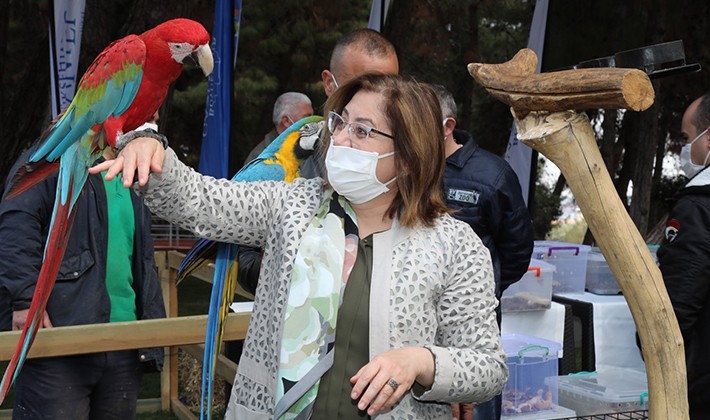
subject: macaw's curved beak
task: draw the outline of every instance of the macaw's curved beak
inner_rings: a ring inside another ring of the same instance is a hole
[[[202,45],[190,55],[193,60],[197,63],[202,70],[205,76],[209,76],[212,72],[214,67],[214,62],[212,52],[208,44]]]

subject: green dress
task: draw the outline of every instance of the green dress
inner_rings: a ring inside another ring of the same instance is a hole
[[[350,378],[363,366],[369,362],[369,306],[370,286],[372,273],[373,237],[372,235],[359,240],[357,257],[344,292],[343,300],[338,312],[333,365],[322,377],[320,383],[311,418],[315,420],[326,419],[337,419],[341,420],[370,418],[365,412],[357,409],[358,400],[352,400],[350,396],[353,386],[350,382]]]

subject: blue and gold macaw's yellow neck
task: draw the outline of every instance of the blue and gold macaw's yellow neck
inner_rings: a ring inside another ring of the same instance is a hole
[[[320,121],[314,121],[302,125],[299,129],[288,134],[283,140],[282,146],[273,154],[273,158],[265,159],[264,163],[268,165],[280,165],[284,171],[284,181],[291,182],[295,179],[300,176],[299,168],[302,161],[309,157],[312,153],[323,125]]]
[[[296,122],[274,139],[261,154],[238,172],[233,179],[240,181],[267,180],[278,180],[291,182],[300,175],[299,169],[300,163],[312,154],[323,126],[321,116],[309,116]]]

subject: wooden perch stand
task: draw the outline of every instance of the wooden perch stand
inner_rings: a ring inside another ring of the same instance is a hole
[[[487,64],[473,63],[468,65],[469,72],[477,82],[486,88],[492,96],[512,107],[518,117],[524,117],[529,111],[561,112],[569,110],[599,108],[624,108],[636,111],[644,110],[652,105],[655,97],[653,88],[647,76],[643,71],[635,69],[607,68],[594,68],[570,70],[539,74],[535,74],[537,58],[531,49],[523,49],[508,62],[501,64]]]
[[[687,386],[683,340],[661,274],[646,245],[618,196],[598,149],[595,136],[588,118],[571,110],[599,108],[624,108],[640,112],[651,106],[654,99],[653,87],[645,73],[634,69],[594,68],[535,74],[537,58],[532,50],[524,49],[508,62],[501,64],[469,64],[468,69],[473,78],[495,97],[512,107],[519,139],[555,163],[564,175],[587,222],[623,292],[635,321],[644,352],[649,388],[649,413],[652,420],[688,419]]]

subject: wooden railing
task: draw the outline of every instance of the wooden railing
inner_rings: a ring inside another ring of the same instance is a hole
[[[178,400],[178,365],[177,360],[178,348],[181,348],[201,361],[207,320],[207,315],[177,317],[177,289],[175,284],[176,270],[185,254],[174,251],[160,251],[155,254],[160,276],[162,289],[168,317],[163,319],[63,327],[58,327],[39,330],[27,357],[46,357],[130,349],[157,347],[166,347],[164,368],[161,374],[161,398],[139,400],[139,411],[146,412],[164,410],[170,410],[180,419],[196,419],[193,413]],[[239,340],[244,338],[248,326],[250,315],[243,313],[230,313],[227,319],[224,340]],[[20,337],[20,331],[0,332],[0,361],[10,360]],[[224,357],[220,357],[216,374],[232,384],[237,365]],[[210,265],[193,276],[211,283],[214,266]],[[0,419],[11,418],[11,410],[0,410]],[[238,293],[251,298],[251,295],[240,289]]]

